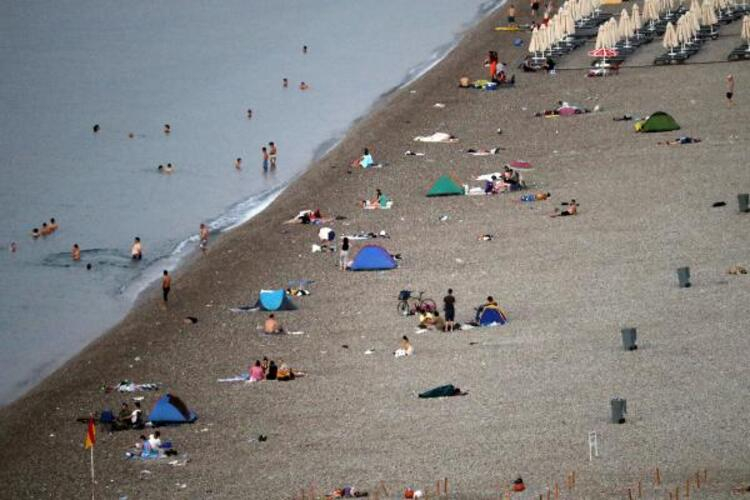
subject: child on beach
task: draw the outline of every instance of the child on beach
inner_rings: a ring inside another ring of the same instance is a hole
[[[400,341],[398,349],[394,353],[394,357],[400,357],[409,356],[413,354],[413,347],[410,342],[407,336],[405,334]]]
[[[163,302],[166,304],[168,301],[168,296],[171,289],[171,277],[166,269],[163,272],[162,286],[163,296]]]
[[[363,168],[367,168],[374,165],[374,160],[370,153],[368,148],[364,148],[362,156],[359,159],[352,162],[352,166],[360,165]]]
[[[199,246],[202,252],[205,253],[207,248],[209,233],[207,226],[202,222],[199,227]]]

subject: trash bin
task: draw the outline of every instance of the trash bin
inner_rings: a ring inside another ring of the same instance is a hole
[[[636,332],[636,328],[622,328],[621,330],[623,346],[627,351],[632,351],[637,349],[636,340],[637,336]]]
[[[737,194],[739,209],[739,213],[746,213],[750,210],[749,206],[750,200],[750,194],[746,193],[742,194]]]
[[[611,410],[611,422],[614,423],[621,424],[625,423],[625,416],[627,413],[626,400],[621,398],[616,397],[610,400]]]
[[[691,286],[690,279],[690,271],[689,267],[681,267],[677,269],[678,279],[680,288],[687,288]]]

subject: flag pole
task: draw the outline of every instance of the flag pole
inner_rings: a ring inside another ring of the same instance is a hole
[[[90,446],[91,476],[91,496],[92,500],[95,500],[95,480],[94,457],[94,446]]]

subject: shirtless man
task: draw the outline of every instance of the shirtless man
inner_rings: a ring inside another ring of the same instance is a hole
[[[271,170],[276,168],[277,158],[277,148],[274,142],[269,142],[268,147],[269,145],[269,156]]]
[[[264,324],[264,333],[269,334],[279,334],[284,333],[283,329],[276,319],[275,320],[275,316],[272,312],[265,321]]]
[[[165,134],[170,134],[171,132],[171,128],[170,124],[165,124],[164,126],[164,130],[163,130]]]
[[[131,248],[131,259],[140,261],[142,258],[142,246],[141,241],[139,237],[135,237],[134,242]]]
[[[733,93],[734,95],[735,82],[733,74],[728,74],[726,77],[726,90],[727,106],[732,108],[733,104]]]
[[[555,213],[551,215],[551,217],[566,216],[572,216],[577,214],[577,203],[575,199],[572,199],[569,203],[567,208],[563,211],[559,211],[559,209],[555,209]]]
[[[209,233],[207,226],[201,222],[199,230],[199,246],[203,253],[205,253],[207,248]]]
[[[303,91],[309,89],[309,85],[302,81],[299,86],[299,89]]]
[[[44,236],[50,235],[52,232],[52,231],[47,223],[46,222],[42,224],[41,235]]]
[[[235,161],[235,167],[237,170],[241,170],[242,160],[241,158],[237,158]]]
[[[50,232],[53,232],[57,230],[59,226],[58,225],[56,222],[55,218],[51,218],[49,222],[49,226]]]
[[[163,273],[162,283],[163,301],[166,304],[168,301],[168,296],[171,288],[171,284],[172,280],[167,270],[164,270]]]
[[[80,261],[81,257],[81,253],[79,245],[77,244],[78,243],[74,244],[72,248],[71,253],[72,260],[76,262]]]

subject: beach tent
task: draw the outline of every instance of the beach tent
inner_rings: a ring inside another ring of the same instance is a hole
[[[297,309],[293,302],[289,298],[283,289],[277,290],[261,290],[255,307],[265,311],[292,310]]]
[[[387,270],[396,268],[397,264],[388,251],[377,245],[366,245],[360,249],[350,266],[349,269],[353,271],[382,270]]]
[[[680,127],[674,119],[668,114],[664,112],[655,112],[645,120],[640,121],[635,124],[635,130],[638,132],[660,132],[671,131],[680,129]]]
[[[183,401],[177,397],[170,394],[166,394],[156,402],[148,418],[149,421],[155,425],[167,425],[174,424],[191,423],[197,420],[197,416],[193,411],[189,410]]]
[[[460,195],[464,195],[464,189],[459,185],[450,177],[446,175],[443,175],[435,182],[427,194],[428,197],[443,196]]]
[[[479,317],[479,322],[480,326],[500,325],[504,325],[507,321],[507,317],[504,312],[500,309],[496,307],[488,306],[483,309]]]

